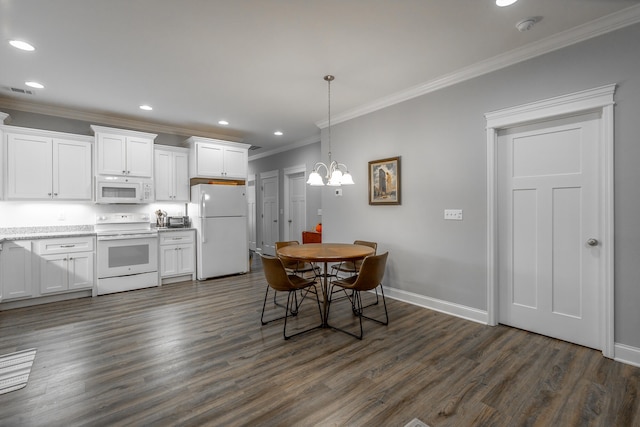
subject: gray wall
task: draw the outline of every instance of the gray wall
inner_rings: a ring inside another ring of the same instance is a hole
[[[321,150],[320,142],[318,142],[290,150],[254,160],[250,158],[249,165],[249,174],[255,174],[256,178],[257,234],[259,247],[261,240],[262,226],[260,218],[262,211],[261,195],[259,177],[260,173],[277,170],[279,173],[279,212],[284,212],[284,168],[306,165],[307,177],[316,162],[320,160]],[[307,201],[306,228],[308,230],[314,229],[316,224],[322,220],[317,214],[318,209],[321,208],[321,193],[320,189],[307,186],[307,190],[306,197]],[[279,231],[281,240],[284,236],[284,232],[285,218],[281,213],[279,216]],[[301,236],[299,238],[295,240],[301,240]]]
[[[385,280],[391,287],[483,310],[487,309],[486,257],[487,233],[486,141],[484,113],[529,102],[614,83],[619,84],[615,97],[615,312],[615,342],[640,348],[640,206],[640,44],[640,25],[635,25],[391,107],[336,125],[332,129],[332,151],[334,159],[347,164],[357,185],[344,187],[344,197],[338,198],[325,188],[322,196],[324,237],[328,241],[351,241],[358,238],[377,241],[381,251],[390,250],[389,268]],[[367,195],[367,161],[401,155],[402,179],[402,206],[369,206]],[[464,221],[443,221],[443,211],[446,207],[464,209]],[[329,149],[323,132],[323,157]]]

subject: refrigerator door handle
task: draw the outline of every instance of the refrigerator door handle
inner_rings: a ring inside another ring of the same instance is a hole
[[[201,239],[202,243],[206,243],[206,233],[205,226],[206,228],[205,213],[205,197],[206,193],[203,191],[201,192],[200,201],[200,209],[201,215],[200,213],[201,229]]]

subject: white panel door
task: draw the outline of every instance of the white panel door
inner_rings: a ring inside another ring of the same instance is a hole
[[[599,120],[594,114],[506,130],[500,133],[498,139],[499,318],[501,323],[594,348],[599,348],[599,315],[597,299],[599,288],[599,251],[597,164],[599,129]]]
[[[302,233],[306,228],[306,188],[305,171],[297,174],[288,176],[288,214],[287,225],[288,234],[286,240],[293,240],[302,241]]]
[[[275,176],[262,179],[262,249],[264,254],[275,255],[275,242],[279,240],[278,209],[278,176]]]

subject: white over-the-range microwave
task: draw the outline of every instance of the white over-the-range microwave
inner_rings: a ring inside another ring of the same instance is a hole
[[[130,204],[153,203],[154,199],[154,194],[153,181],[148,178],[108,176],[98,176],[96,180],[96,203],[109,204],[123,203]]]

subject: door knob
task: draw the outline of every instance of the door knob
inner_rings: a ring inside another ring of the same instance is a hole
[[[597,239],[593,238],[589,238],[587,241],[587,245],[591,246],[593,247],[598,246],[599,243]]]

